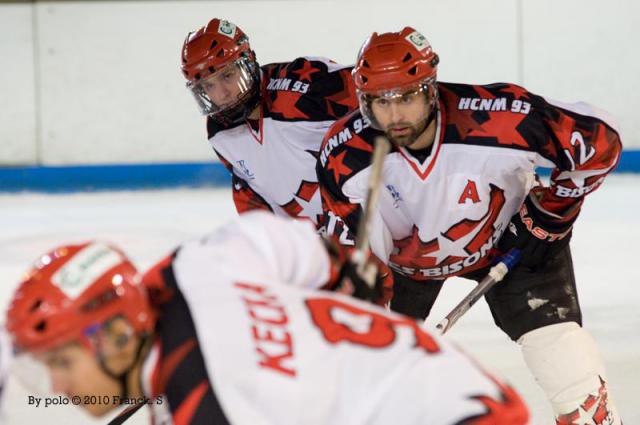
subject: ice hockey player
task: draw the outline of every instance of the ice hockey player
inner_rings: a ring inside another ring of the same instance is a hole
[[[473,361],[447,343],[429,335],[414,320],[341,294],[316,290],[341,275],[340,255],[327,248],[310,223],[281,218],[267,212],[250,212],[199,240],[188,242],[148,271],[138,285],[135,269],[120,250],[102,242],[63,246],[40,258],[14,295],[8,314],[8,328],[21,355],[29,353],[48,366],[55,390],[90,402],[99,396],[100,402],[80,405],[97,417],[115,408],[118,402],[131,403],[142,400],[150,405],[155,423],[170,424],[390,424],[527,424],[528,412],[519,396],[509,387],[477,367]]]
[[[551,402],[558,424],[617,424],[621,423],[610,395],[602,361],[591,335],[583,328],[569,245],[572,229],[585,196],[597,188],[617,164],[622,145],[615,125],[605,114],[584,103],[564,104],[542,97],[513,84],[472,85],[437,82],[436,74],[439,58],[423,35],[408,27],[397,33],[373,34],[362,46],[353,73],[361,109],[336,122],[325,137],[319,157],[318,172],[329,231],[340,233],[356,228],[365,196],[373,139],[383,133],[394,145],[384,164],[382,191],[370,233],[371,250],[394,270],[394,295],[390,308],[417,318],[426,318],[447,277],[460,276],[478,280],[485,276],[496,248],[503,253],[515,246],[523,254],[519,265],[485,296],[496,324],[513,340],[520,344],[526,363]],[[549,187],[538,184],[536,167],[553,168]]]
[[[232,174],[233,199],[239,213],[254,209],[267,209],[281,216],[304,217],[316,223],[322,214],[321,202],[315,171],[316,156],[325,133],[333,122],[358,106],[350,68],[320,57],[302,57],[289,62],[259,66],[246,34],[236,24],[216,18],[200,29],[188,34],[182,49],[182,72],[187,80],[187,87],[193,93],[202,113],[206,115],[209,143],[220,159]]]

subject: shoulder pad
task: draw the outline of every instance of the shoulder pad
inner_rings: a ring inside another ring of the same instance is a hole
[[[366,168],[370,165],[375,137],[383,133],[370,127],[368,122],[359,111],[355,111],[333,124],[325,136],[319,155],[319,169],[323,169],[325,173],[332,174],[336,184],[346,180],[350,176]]]
[[[323,58],[307,58],[301,57],[291,62],[267,65],[263,69],[265,101],[269,116],[274,119],[285,120],[298,120],[321,121],[334,120],[343,116],[357,107],[357,100],[354,85],[350,75],[351,68],[342,66]]]
[[[501,147],[525,150],[531,150],[544,133],[538,109],[539,97],[516,85],[507,83],[498,83],[486,85],[439,83],[438,87],[445,121],[444,143],[459,143],[483,146]]]

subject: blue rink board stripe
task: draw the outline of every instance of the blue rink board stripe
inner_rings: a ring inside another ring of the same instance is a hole
[[[125,190],[188,187],[213,187],[228,186],[231,176],[221,163],[193,163],[186,163],[111,165],[67,166],[44,166],[0,167],[0,192],[34,191],[39,192],[62,192],[108,190]],[[616,172],[640,173],[640,150],[624,150]],[[548,170],[538,169],[543,175]]]
[[[32,191],[41,192],[63,192],[82,191],[150,189],[184,187],[218,187],[228,185],[231,179],[228,170],[220,163],[168,163],[164,164],[97,165],[83,166],[35,166],[0,168],[0,192]]]
[[[634,173],[640,173],[640,150],[634,150],[623,150],[620,160],[615,172]]]

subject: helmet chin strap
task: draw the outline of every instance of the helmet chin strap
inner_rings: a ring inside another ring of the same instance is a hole
[[[108,376],[117,381],[118,381],[120,389],[120,400],[126,400],[131,394],[131,390],[129,384],[129,378],[130,374],[140,361],[142,353],[147,344],[150,339],[150,335],[143,335],[140,339],[136,348],[135,356],[130,366],[120,373],[115,373],[107,368],[106,361],[103,355],[99,354],[98,359],[100,367]]]

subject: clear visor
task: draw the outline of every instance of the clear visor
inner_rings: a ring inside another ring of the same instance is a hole
[[[375,101],[378,99],[385,101],[397,101],[402,99],[412,97],[417,95],[423,93],[429,98],[431,94],[428,87],[434,82],[430,79],[422,82],[418,84],[390,89],[371,92],[360,92],[358,93],[361,100],[369,102]]]
[[[248,59],[242,58],[234,62],[227,65],[203,79],[193,82],[188,82],[187,86],[194,96],[202,114],[207,115],[216,114],[236,108],[243,103],[250,94],[254,83]]]
[[[430,78],[419,83],[391,89],[368,92],[357,90],[357,94],[360,106],[361,114],[371,122],[372,127],[382,130],[373,113],[373,108],[375,104],[376,109],[383,109],[388,107],[392,104],[412,103],[419,97],[424,95],[427,103],[434,107],[437,97],[437,90],[435,86],[436,78]]]

